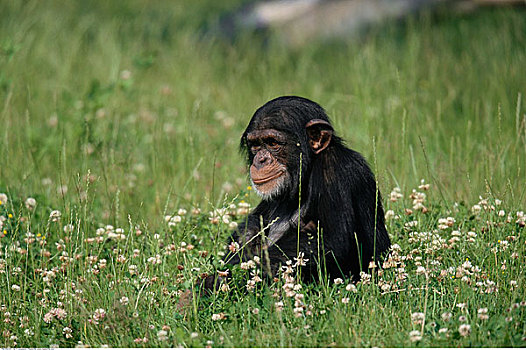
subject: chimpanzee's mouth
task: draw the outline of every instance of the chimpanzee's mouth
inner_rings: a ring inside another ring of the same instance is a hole
[[[252,182],[253,180],[254,184],[259,185],[264,184],[268,182],[278,178],[282,176],[284,172],[282,171],[280,171],[275,174],[264,178],[258,178],[252,177]]]

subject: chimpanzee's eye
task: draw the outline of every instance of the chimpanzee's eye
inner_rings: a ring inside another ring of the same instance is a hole
[[[250,142],[246,145],[248,146],[251,153],[255,155],[256,153],[260,151],[261,147],[261,145],[257,143],[253,142]]]
[[[246,143],[246,145],[249,151],[254,154],[257,152],[257,145],[252,141],[247,140]]]
[[[277,140],[271,137],[265,140],[266,145],[272,148],[278,148],[279,146],[279,144]]]

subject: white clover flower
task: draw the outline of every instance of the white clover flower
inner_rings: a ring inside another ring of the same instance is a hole
[[[413,209],[416,210],[427,211],[427,208],[421,203],[423,202],[417,202],[413,205]]]
[[[284,304],[283,302],[279,301],[280,302],[275,302],[274,304],[276,311],[280,312],[281,311],[283,310]]]
[[[153,265],[161,264],[162,260],[161,261],[161,257],[158,253],[155,257],[151,257],[147,259],[148,263],[149,263]]]
[[[470,230],[467,234],[468,237],[472,238],[476,238],[477,236],[477,234],[475,232],[471,231]]]
[[[220,288],[219,288],[221,291],[226,293],[230,291],[230,288],[228,284],[224,283],[223,282],[220,286]]]
[[[414,331],[409,332],[410,341],[412,342],[416,342],[422,339],[422,335],[421,335],[420,331],[416,330],[412,330]]]
[[[68,191],[68,186],[66,185],[61,185],[57,186],[57,194],[61,195],[65,195]]]
[[[95,321],[98,321],[104,319],[106,315],[106,311],[104,309],[100,308],[95,310],[93,316],[92,316]]]
[[[130,79],[132,75],[131,71],[127,70],[122,70],[120,73],[120,78],[123,80],[128,80]]]
[[[343,283],[343,279],[339,278],[335,278],[337,279],[334,279],[334,284],[338,285]]]
[[[430,184],[426,184],[424,179],[421,179],[421,184],[417,187],[420,189],[425,191],[429,190],[430,186]]]
[[[304,307],[295,307],[293,310],[294,313],[299,314],[297,313],[302,313],[304,309],[302,308]]]
[[[396,187],[391,191],[391,192],[389,196],[390,200],[390,201],[395,202],[399,199],[403,197],[403,196],[401,192],[400,188]]]
[[[425,318],[425,314],[421,312],[413,312],[411,316],[412,323],[418,324],[422,324]]]
[[[256,281],[252,279],[250,280],[248,280],[246,286],[247,290],[251,292],[254,291],[256,285]]]
[[[426,194],[422,192],[417,192],[414,188],[411,193],[410,198],[413,199],[413,205],[419,204],[417,203],[423,204],[426,198]]]
[[[360,274],[361,282],[362,284],[366,284],[370,283],[372,276],[371,274],[366,273],[363,271],[361,271]]]
[[[468,260],[467,260],[462,264],[462,268],[467,269],[465,270],[470,270],[473,266],[471,262]]]
[[[471,326],[468,324],[461,324],[458,330],[460,335],[464,337],[468,336],[471,332]]]
[[[229,182],[224,182],[222,186],[222,190],[227,193],[231,192],[233,189],[233,185]]]
[[[387,291],[391,290],[391,285],[387,283],[385,283],[381,285],[382,292],[383,290],[384,292]]]
[[[43,316],[43,321],[46,323],[51,323],[53,320],[54,316],[52,312],[51,311],[47,313]]]
[[[64,309],[60,308],[52,308],[50,311],[50,313],[58,319],[61,320],[65,319],[67,315],[67,313]]]
[[[413,227],[418,226],[418,221],[416,220],[411,221],[407,222],[403,225],[408,228],[410,227]]]
[[[228,247],[229,251],[233,253],[237,252],[240,246],[239,247],[239,243],[236,242],[232,242]]]
[[[31,197],[30,197],[26,199],[25,204],[26,208],[30,210],[36,209],[35,208],[37,203],[35,199]]]
[[[355,293],[357,292],[357,288],[354,284],[350,283],[352,284],[348,284],[346,287],[346,290],[351,292]]]
[[[302,289],[302,285],[300,284],[295,284],[293,288],[294,291],[300,291]],[[296,294],[296,297],[298,297],[303,294]]]
[[[299,252],[298,255],[298,257],[294,257],[295,263],[293,266],[294,267],[301,266],[305,266],[307,265],[306,263],[310,260],[304,258],[304,252]]]
[[[399,217],[399,216],[395,214],[394,210],[390,210],[392,209],[385,211],[385,220],[398,219]]]
[[[64,327],[63,329],[63,333],[65,337],[65,338],[69,339],[73,337],[72,334],[73,330],[69,327]]]
[[[168,340],[168,332],[165,330],[161,330],[157,332],[157,335],[158,341],[164,341]]]
[[[421,275],[426,274],[426,268],[420,265],[421,266],[418,266],[416,270],[416,274]]]
[[[484,320],[486,320],[490,317],[486,314],[488,313],[488,309],[486,308],[479,308],[477,312],[478,316],[479,319]]]
[[[240,267],[244,270],[249,270],[255,268],[256,266],[253,260],[250,260],[246,262],[241,262]]]
[[[448,228],[453,226],[455,222],[455,219],[452,217],[448,217],[446,218],[439,218],[438,223],[438,228],[442,230],[444,230]]]
[[[250,204],[245,202],[240,202],[236,211],[236,215],[241,216],[247,215],[250,211]]]
[[[50,213],[50,217],[51,221],[56,222],[60,220],[62,214],[61,213],[59,210],[54,210]]]
[[[526,226],[526,215],[523,211],[519,211],[517,212],[516,213],[517,218],[516,222],[519,226],[523,227]]]

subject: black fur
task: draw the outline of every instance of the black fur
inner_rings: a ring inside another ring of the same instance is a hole
[[[302,268],[302,277],[306,280],[316,279],[319,271],[326,271],[331,278],[352,275],[354,280],[358,280],[360,271],[366,271],[373,256],[377,262],[389,248],[390,242],[384,222],[384,212],[374,176],[365,159],[358,153],[344,146],[343,141],[333,133],[329,146],[316,155],[310,147],[306,126],[309,121],[319,119],[330,122],[327,115],[321,106],[307,99],[293,96],[283,96],[270,101],[256,111],[241,139],[240,148],[247,156],[249,166],[254,156],[248,151],[246,135],[253,130],[274,129],[287,134],[287,142],[284,146],[285,164],[291,177],[286,189],[277,196],[261,202],[238,227],[232,238],[242,249],[232,254],[230,250],[224,260],[228,263],[238,263],[259,255],[263,267],[268,267],[265,272],[272,275],[276,274],[281,264],[296,257],[302,251],[308,260],[307,266]],[[261,234],[262,226],[268,228]]]

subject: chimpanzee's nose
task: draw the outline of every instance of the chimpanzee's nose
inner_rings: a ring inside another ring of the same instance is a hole
[[[257,154],[256,155],[254,161],[254,165],[258,170],[267,165],[270,163],[270,157],[268,153],[266,152],[261,151]]]

